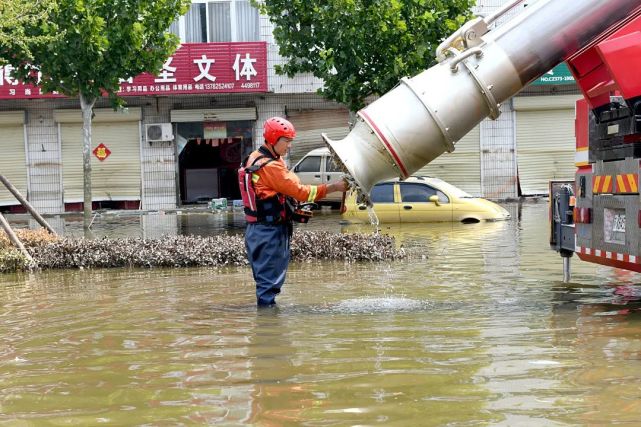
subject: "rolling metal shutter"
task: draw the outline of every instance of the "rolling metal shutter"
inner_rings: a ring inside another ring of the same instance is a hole
[[[112,152],[103,162],[91,154],[92,176],[92,199],[96,201],[119,200],[141,200],[140,124],[141,112],[139,108],[130,108],[126,115],[111,111],[95,110],[96,115],[92,123],[92,150],[102,143]],[[59,124],[61,141],[64,203],[83,202],[82,118],[80,111],[55,111],[54,117]]]
[[[412,175],[418,176],[429,176],[439,178],[475,196],[481,196],[481,172],[480,149],[480,136],[479,125],[472,130],[463,138],[455,144],[455,150],[451,153],[444,153],[433,161]]]
[[[326,146],[321,137],[321,133],[326,133],[332,139],[343,139],[349,132],[348,120],[349,116],[348,110],[344,109],[333,109],[331,110],[314,110],[294,111],[288,112],[287,118],[295,127],[297,135],[295,140],[290,149],[290,164],[293,165],[297,162],[308,152],[313,149]]]
[[[514,103],[516,114],[516,150],[519,182],[523,195],[547,194],[549,180],[573,180],[576,171],[574,163],[575,147],[574,123],[575,115],[574,104],[579,95],[555,96],[515,98]]]
[[[17,111],[13,112],[4,112],[0,113],[0,132],[3,136],[0,139],[0,146],[3,154],[0,158],[0,174],[4,175],[20,192],[23,196],[28,197],[27,161],[25,151],[25,140],[24,119],[25,115],[23,111]],[[4,186],[0,184],[0,206],[17,205],[21,204],[16,199]]]

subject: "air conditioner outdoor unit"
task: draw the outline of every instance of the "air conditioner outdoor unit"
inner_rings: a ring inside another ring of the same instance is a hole
[[[146,139],[149,143],[153,142],[166,141],[170,141],[174,139],[173,131],[173,127],[171,123],[160,123],[156,124],[146,124]]]

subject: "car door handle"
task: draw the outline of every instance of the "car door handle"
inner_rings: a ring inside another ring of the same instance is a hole
[[[321,176],[322,175],[314,175],[315,178],[319,178],[320,180]]]
[[[402,207],[406,210],[411,210],[412,208],[413,207],[409,205],[405,205]]]

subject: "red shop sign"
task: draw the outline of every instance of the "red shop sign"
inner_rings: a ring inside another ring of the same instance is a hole
[[[256,92],[267,92],[267,51],[266,42],[239,42],[235,43],[185,43],[164,63],[162,69],[157,76],[146,73],[122,82],[119,93],[120,96],[223,93]],[[17,99],[62,97],[60,94],[43,94],[39,88],[15,80],[10,76],[11,66],[0,67],[0,99]]]

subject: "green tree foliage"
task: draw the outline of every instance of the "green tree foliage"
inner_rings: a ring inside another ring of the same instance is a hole
[[[402,77],[414,75],[434,64],[434,51],[442,40],[457,29],[471,17],[470,8],[475,4],[475,0],[264,0],[257,2],[253,0],[263,14],[267,14],[275,25],[274,36],[282,56],[289,59],[286,64],[276,67],[276,72],[291,77],[297,73],[310,72],[324,81],[324,87],[320,92],[327,98],[346,104],[353,111],[360,109],[368,96],[384,94],[396,85]]]
[[[31,53],[31,48],[37,45],[42,45],[53,41],[60,34],[45,36],[35,36],[28,33],[28,29],[45,24],[47,17],[52,11],[55,5],[52,0],[4,0],[0,2],[0,52],[6,55],[10,52],[19,50],[24,58],[33,59]],[[0,64],[5,64],[7,61],[3,59],[3,55],[0,53]]]
[[[115,102],[122,103],[116,96],[122,79],[136,76],[144,72],[158,73],[166,59],[175,51],[179,41],[174,35],[167,32],[170,25],[176,18],[187,11],[190,0],[54,0],[56,7],[48,15],[46,22],[38,22],[36,26],[27,24],[22,30],[29,37],[42,37],[62,35],[53,42],[36,46],[28,53],[13,44],[0,51],[0,55],[15,67],[14,73],[20,80],[36,83],[46,92],[56,91],[72,97],[82,95],[88,99],[96,99],[106,92]],[[11,3],[19,3],[25,0],[2,0]]]
[[[55,6],[49,9],[45,19],[23,19],[18,33],[33,39],[50,38],[49,43],[33,43],[29,46],[18,43],[0,44],[0,56],[14,67],[13,75],[23,81],[37,84],[46,92],[58,92],[68,96],[79,98],[83,116],[84,219],[85,229],[89,228],[91,216],[91,120],[93,108],[97,99],[105,94],[109,96],[115,107],[125,104],[117,94],[120,87],[120,81],[147,72],[157,74],[168,57],[174,53],[180,41],[167,31],[172,22],[188,10],[191,0],[51,0]],[[3,5],[14,3],[18,6],[26,0],[0,0]]]

